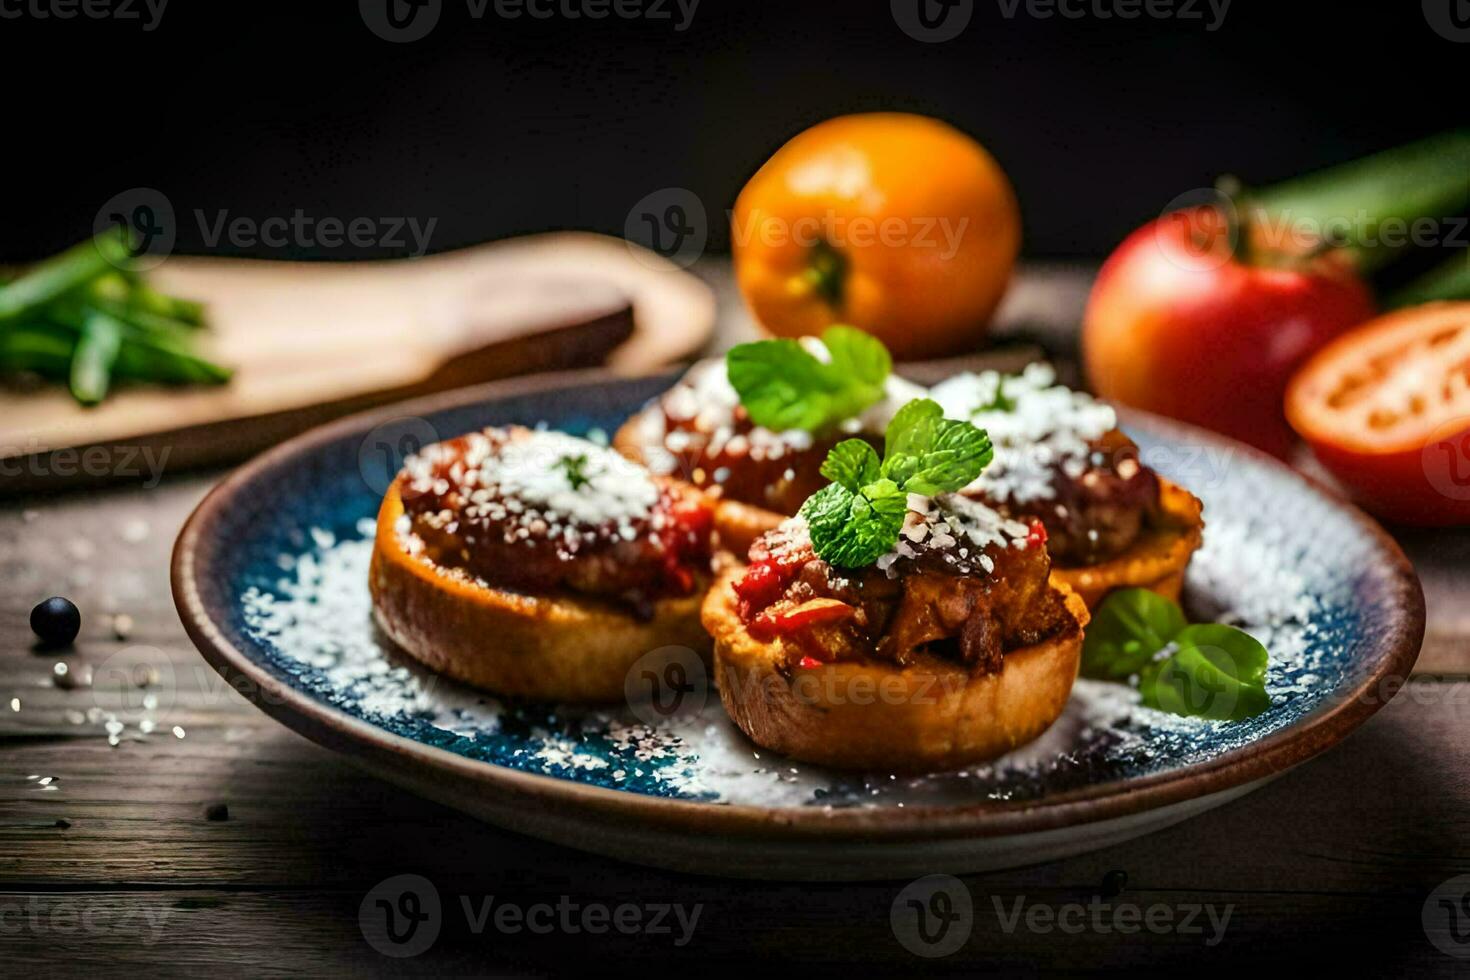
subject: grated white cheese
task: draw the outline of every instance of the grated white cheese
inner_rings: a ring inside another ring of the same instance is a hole
[[[629,541],[648,528],[662,491],[648,472],[612,450],[589,441],[558,432],[514,427],[503,430],[492,429],[464,436],[461,447],[451,443],[433,444],[406,462],[405,469],[411,489],[431,489],[441,497],[451,489],[450,482],[436,475],[439,467],[448,462],[454,490],[465,499],[464,520],[506,524],[506,536],[571,539],[610,533]],[[457,516],[445,510],[434,521],[447,527]],[[573,485],[573,469],[581,475],[577,485]]]
[[[1053,478],[1058,469],[1075,479],[1087,469],[1091,443],[1118,426],[1113,407],[1055,383],[1055,371],[1047,364],[1031,364],[1019,375],[1003,375],[993,371],[959,374],[932,388],[931,395],[941,406],[947,418],[966,419],[987,431],[995,448],[994,460],[967,490],[999,502],[1024,502],[1055,497]],[[1014,406],[1009,410],[987,409],[996,400],[997,390]]]
[[[894,549],[877,560],[876,567],[892,578],[898,575],[897,563],[904,559],[913,560],[924,552],[941,552],[946,563],[958,574],[970,575],[989,574],[994,571],[994,559],[985,550],[1026,547],[1030,528],[1025,524],[1006,518],[980,501],[957,494],[943,494],[933,498],[910,493],[904,525]]]

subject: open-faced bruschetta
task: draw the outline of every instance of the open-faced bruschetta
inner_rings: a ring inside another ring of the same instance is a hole
[[[960,374],[933,387],[932,396],[950,417],[969,420],[990,434],[996,458],[963,493],[983,501],[1005,516],[1023,521],[1039,520],[1045,531],[1055,579],[1065,583],[1093,608],[1113,588],[1142,587],[1177,600],[1190,557],[1200,546],[1203,526],[1201,501],[1141,463],[1137,446],[1119,430],[1113,407],[1055,383],[1055,374],[1048,365],[1034,364],[1017,376],[989,372]]]
[[[709,641],[700,624],[698,608],[711,579],[712,501],[689,484],[654,476],[605,447],[561,433],[511,427],[478,432],[427,447],[408,462],[387,492],[379,514],[370,580],[375,617],[386,634],[416,659],[455,678],[498,693],[550,700],[599,701],[621,699],[628,669],[643,653],[670,644],[708,651]]]
[[[851,328],[834,327],[819,338],[763,341],[739,346],[728,357],[698,362],[681,380],[625,423],[613,439],[616,450],[657,473],[683,478],[717,497],[716,523],[725,546],[741,554],[759,534],[776,526],[826,483],[819,471],[829,449],[840,439],[856,436],[881,446],[883,431],[898,407],[924,394],[924,389],[892,374],[889,355],[879,342]]]
[[[991,453],[982,433],[967,424],[940,419],[932,401],[901,410],[889,430],[882,463],[851,441],[836,446],[824,469],[835,482],[804,503],[801,512],[754,542],[746,568],[727,571],[706,597],[702,619],[715,641],[716,678],[726,711],[754,742],[797,759],[842,767],[910,771],[946,768],[995,757],[1039,736],[1062,712],[1077,674],[1087,607],[1065,585],[1049,579],[1050,563],[1039,528],[1006,518],[978,500],[948,491],[967,484]]]

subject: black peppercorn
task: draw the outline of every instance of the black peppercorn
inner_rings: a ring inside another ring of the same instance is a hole
[[[80,631],[81,617],[76,605],[64,597],[54,596],[41,602],[32,609],[29,622],[32,630],[40,639],[42,645],[47,648],[62,647],[70,645]]]

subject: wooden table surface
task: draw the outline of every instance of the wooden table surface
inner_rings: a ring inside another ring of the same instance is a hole
[[[725,881],[634,867],[503,832],[380,783],[267,719],[209,670],[184,636],[170,598],[166,568],[173,536],[218,474],[168,476],[155,488],[129,487],[0,503],[0,959],[8,976],[136,969],[150,974],[532,973],[669,960],[723,973],[754,959],[790,958],[827,973],[858,963],[916,970],[1259,967],[1348,962],[1363,970],[1470,975],[1470,879],[1444,884],[1470,872],[1470,534],[1446,532],[1401,535],[1426,582],[1432,626],[1419,672],[1393,701],[1339,748],[1233,804],[1149,837],[1063,862],[963,878],[973,904],[970,938],[943,959],[918,959],[895,936],[889,913],[904,883],[821,885]],[[700,906],[693,934],[646,934],[475,930],[489,897],[502,904],[616,908],[619,904]],[[426,952],[391,959],[366,940],[357,914],[375,883],[406,872],[427,877],[442,900],[442,930]],[[76,676],[147,662],[161,670],[155,732],[109,745],[105,688],[59,687],[52,678],[58,660]],[[1043,268],[1030,271],[1006,306],[1007,328],[1043,337],[1063,356],[1088,280],[1077,270]],[[37,598],[69,594],[85,612],[82,637],[66,656],[33,653],[25,617]],[[720,263],[699,266],[722,293],[721,344],[749,331]],[[1449,897],[1465,944],[1431,942],[1422,915],[1446,923]],[[1119,934],[1134,921],[1160,924]]]

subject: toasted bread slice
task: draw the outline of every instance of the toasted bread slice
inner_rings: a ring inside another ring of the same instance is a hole
[[[1122,555],[1096,565],[1067,568],[1053,566],[1051,580],[1054,585],[1064,584],[1083,599],[1089,609],[1093,609],[1112,589],[1133,587],[1145,588],[1177,602],[1181,592],[1186,569],[1192,555],[1201,545],[1203,532],[1202,503],[1188,491],[1164,478],[1159,476],[1161,510],[1164,518],[1164,525],[1148,530]]]
[[[409,553],[397,527],[404,510],[397,480],[385,496],[379,515],[369,578],[375,617],[383,631],[409,654],[431,668],[471,685],[501,694],[543,700],[609,703],[623,698],[628,671],[641,656],[662,646],[682,645],[704,655],[711,645],[698,616],[709,576],[702,576],[692,595],[657,601],[651,619],[641,620],[612,603],[584,597],[524,595],[489,586],[456,569],[440,567],[427,558]]]
[[[715,640],[715,675],[726,711],[755,743],[795,759],[843,768],[906,772],[936,771],[994,758],[1036,738],[1062,713],[1078,671],[1087,610],[1081,599],[1060,585],[1072,624],[1044,642],[1006,652],[1001,671],[975,676],[967,667],[935,655],[922,655],[907,667],[871,661],[842,661],[811,668],[790,669],[782,640],[767,642],[752,637],[740,618],[732,583],[741,571],[732,569],[722,575],[704,601],[703,622]]]

